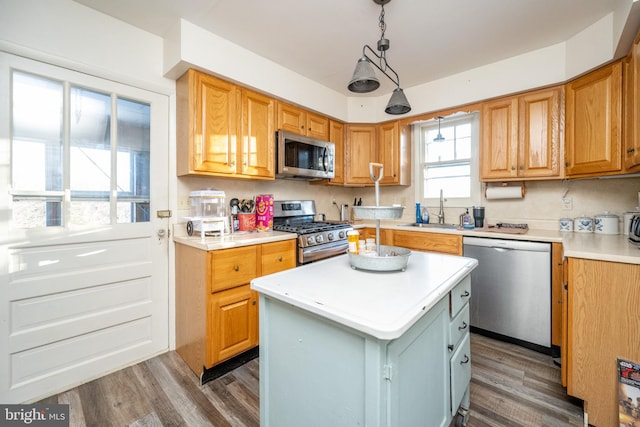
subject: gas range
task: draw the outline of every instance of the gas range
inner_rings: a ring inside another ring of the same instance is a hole
[[[299,265],[345,253],[348,248],[347,231],[353,228],[349,224],[321,221],[315,221],[316,210],[314,200],[288,200],[286,201],[274,201],[274,216],[273,229],[277,231],[293,232],[298,234],[297,245],[297,261]]]

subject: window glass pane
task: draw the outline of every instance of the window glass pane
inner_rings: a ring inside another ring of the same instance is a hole
[[[13,79],[12,94],[12,184],[13,192],[28,191],[59,191],[63,189],[62,159],[63,101],[63,85],[59,82],[20,72],[14,71],[12,75]]]
[[[424,170],[424,198],[439,198],[440,188],[446,194],[448,198],[466,198],[470,197],[470,172],[471,168],[470,163],[459,163],[446,165],[426,166]]]
[[[31,228],[53,226],[62,226],[62,201],[49,200],[42,198],[15,198],[12,204],[12,226],[16,228]]]
[[[117,107],[118,129],[117,177],[118,205],[117,222],[145,222],[150,220],[149,214],[150,180],[150,105],[124,99],[118,99]]]
[[[85,201],[72,200],[70,204],[70,222],[75,225],[104,225],[110,223],[110,203],[107,201],[97,201],[93,200]]]

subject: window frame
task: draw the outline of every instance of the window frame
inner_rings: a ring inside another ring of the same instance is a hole
[[[453,207],[458,208],[470,208],[481,204],[482,197],[481,184],[479,180],[479,154],[480,132],[480,114],[476,111],[471,112],[457,113],[442,118],[440,125],[442,127],[458,122],[470,121],[471,125],[470,170],[470,198],[458,198],[448,197],[445,190],[443,194],[445,208]],[[425,181],[424,176],[426,142],[424,138],[426,131],[438,128],[438,114],[432,119],[414,124],[414,140],[418,142],[416,146],[414,166],[416,171],[415,200],[425,206],[432,208],[439,208],[439,198],[423,198]],[[429,162],[431,163],[452,164],[460,162],[453,160],[438,162]]]

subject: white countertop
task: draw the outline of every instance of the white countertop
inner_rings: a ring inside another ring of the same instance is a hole
[[[418,232],[452,234],[465,236],[484,237],[514,240],[523,240],[541,242],[555,242],[562,243],[564,256],[569,257],[635,264],[640,264],[640,249],[630,244],[624,234],[610,235],[595,233],[563,232],[554,230],[529,229],[525,234],[512,234],[461,229],[434,228],[409,226],[405,223],[400,223],[392,221],[386,221],[381,224],[381,228],[394,229]],[[363,222],[354,227],[375,227],[375,222]]]
[[[199,236],[176,235],[174,235],[173,241],[183,244],[207,251],[224,249],[273,242],[285,240],[296,239],[297,235],[293,233],[273,231],[257,231],[253,232],[226,234],[222,237],[205,237],[204,240]]]
[[[380,339],[387,340],[398,338],[445,295],[478,264],[476,259],[420,252],[413,251],[411,255],[406,270],[394,272],[372,272],[352,269],[347,254],[255,279],[251,283],[251,288],[267,296],[287,303]]]

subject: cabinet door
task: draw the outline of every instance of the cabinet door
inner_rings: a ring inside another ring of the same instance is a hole
[[[378,141],[377,146],[378,156],[378,160],[384,167],[383,176],[379,184],[399,184],[399,175],[400,161],[399,159],[400,151],[399,147],[400,143],[399,126],[397,121],[380,124],[378,130]]]
[[[259,275],[262,276],[281,271],[296,267],[296,240],[293,239],[280,242],[267,243],[261,245],[261,271]]]
[[[236,141],[238,130],[238,93],[235,85],[190,69],[178,82],[177,88],[179,109],[177,121],[178,135],[177,167],[179,176],[190,173],[234,174],[236,170]],[[183,111],[188,111],[188,116],[183,115]],[[188,90],[184,83],[188,81]]]
[[[328,141],[330,136],[329,123],[329,119],[324,116],[309,112],[306,112],[306,135],[315,138],[325,141]]]
[[[560,150],[560,128],[562,117],[561,101],[562,95],[562,88],[556,88],[532,93],[518,97],[519,103],[518,109],[519,115],[519,140],[518,175],[522,177],[559,177],[561,167]]]
[[[231,288],[248,283],[257,276],[257,263],[256,246],[242,247],[209,252],[210,262],[210,278],[209,282],[210,286],[210,293]]]
[[[344,184],[345,158],[344,154],[345,152],[345,127],[343,123],[338,122],[331,120],[330,123],[330,130],[329,141],[335,144],[334,163],[334,178],[330,180],[329,184],[336,185],[340,185]]]
[[[306,118],[305,111],[297,107],[281,102],[277,102],[277,128],[280,129],[302,135],[306,134]]]
[[[345,184],[354,184],[365,185],[373,183],[369,172],[369,162],[377,162],[377,125],[347,125],[345,160],[346,169],[345,172]]]
[[[566,85],[566,115],[565,172],[567,176],[602,174],[621,170],[621,127],[622,123],[621,110],[622,105],[621,98],[622,70],[621,62],[617,62],[576,79]]]
[[[625,145],[624,150],[624,166],[626,171],[636,171],[640,166],[640,61],[640,34],[632,46],[630,58],[623,64],[625,65],[623,74],[624,78],[625,109],[625,122],[626,136],[624,140]]]
[[[421,251],[435,252],[458,255],[462,255],[462,236],[445,234],[441,233],[403,231],[395,230],[393,234],[393,245]]]
[[[482,139],[480,147],[480,170],[481,180],[485,179],[489,180],[499,178],[517,178],[518,132],[518,97],[508,97],[484,103],[482,107]]]
[[[256,292],[251,290],[248,284],[231,289],[214,293],[210,298],[211,308],[209,346],[210,352],[207,366],[211,366],[230,358],[257,345],[258,341],[258,296]]]
[[[238,173],[264,179],[275,179],[275,155],[274,100],[267,96],[244,89],[242,89],[242,111],[241,150],[239,154],[240,168]]]

